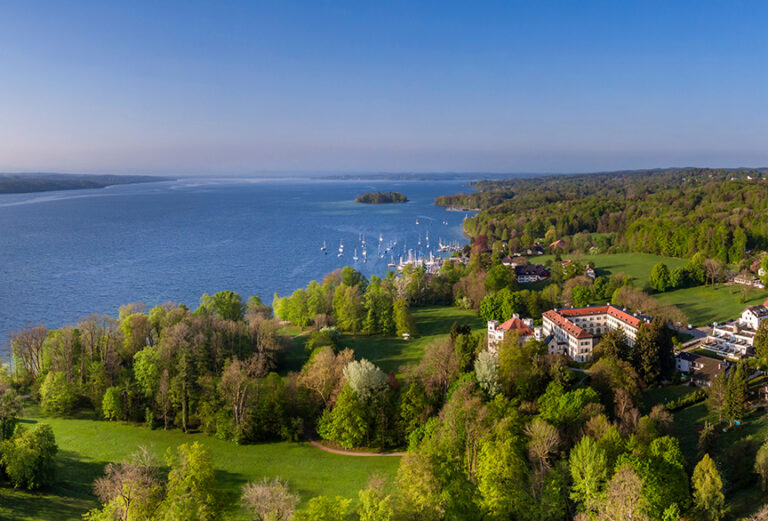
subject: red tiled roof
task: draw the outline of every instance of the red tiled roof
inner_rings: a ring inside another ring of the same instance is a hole
[[[497,328],[506,331],[515,331],[522,336],[530,336],[534,334],[533,330],[528,326],[522,320],[518,318],[511,318],[503,323]]]
[[[552,310],[549,310],[542,315],[552,320],[557,325],[568,333],[578,338],[590,338],[593,336],[572,322],[556,311]]]
[[[639,318],[613,305],[607,305],[603,306],[593,306],[581,308],[576,308],[556,310],[550,310],[544,313],[544,316],[548,318],[568,333],[578,338],[589,338],[593,336],[569,320],[568,317],[577,317],[607,314],[634,328],[638,328],[643,321]]]

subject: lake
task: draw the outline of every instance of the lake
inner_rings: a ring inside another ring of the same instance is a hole
[[[197,307],[201,294],[230,289],[245,297],[257,295],[270,305],[274,291],[284,295],[337,268],[350,264],[367,275],[385,275],[391,255],[377,256],[378,244],[392,246],[395,259],[409,249],[426,254],[426,237],[429,233],[430,250],[437,250],[438,241],[465,243],[461,225],[465,213],[447,211],[432,204],[435,196],[466,191],[469,178],[401,181],[371,179],[353,180],[236,178],[232,179],[188,178],[165,182],[114,186],[103,189],[0,195],[0,346],[10,332],[28,323],[43,323],[54,329],[95,312],[116,316],[119,305],[139,301],[151,306],[171,301]],[[355,196],[366,191],[400,191],[410,199],[406,204],[366,205],[353,202]],[[367,241],[368,263],[362,263],[362,237]],[[337,257],[340,241],[344,244],[344,257]],[[353,261],[355,247],[360,260]],[[320,250],[325,240],[327,255]]]

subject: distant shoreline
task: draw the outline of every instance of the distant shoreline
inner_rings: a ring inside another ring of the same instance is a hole
[[[93,175],[60,174],[41,173],[37,174],[0,174],[0,194],[13,194],[36,193],[54,191],[104,188],[112,185],[158,182],[172,180],[173,178],[154,176]]]

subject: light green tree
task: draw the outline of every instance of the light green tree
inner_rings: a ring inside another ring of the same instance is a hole
[[[670,288],[671,286],[670,272],[666,264],[659,262],[653,266],[649,278],[650,286],[658,292],[663,292]]]
[[[216,495],[216,481],[210,453],[198,441],[191,444],[181,444],[176,450],[168,449],[166,456],[166,463],[170,468],[166,490],[166,496],[160,509],[162,513],[161,519],[168,521],[211,521],[219,518]]]
[[[47,424],[39,424],[32,430],[27,430],[18,426],[13,437],[0,444],[1,463],[9,480],[14,487],[32,490],[53,484],[56,479],[56,466],[55,457],[58,451],[52,428]]]
[[[48,373],[40,389],[41,403],[41,407],[46,413],[56,415],[64,415],[70,413],[76,401],[76,396],[72,387],[67,381],[66,375],[60,372],[53,371]]]
[[[102,401],[102,415],[107,420],[119,420],[123,419],[124,414],[122,398],[122,394],[119,388],[115,386],[107,388]]]
[[[584,436],[572,450],[570,454],[569,463],[570,471],[573,482],[571,494],[571,498],[582,505],[588,511],[593,511],[597,509],[600,497],[608,476],[608,462],[606,454],[589,436]]]
[[[717,521],[723,518],[726,511],[725,498],[722,490],[723,486],[722,480],[717,470],[713,461],[706,453],[696,466],[693,473],[692,480],[693,496],[695,508],[703,517],[709,521]]]
[[[303,509],[297,511],[293,518],[294,521],[346,521],[351,504],[351,500],[340,497],[319,496],[311,499]]]

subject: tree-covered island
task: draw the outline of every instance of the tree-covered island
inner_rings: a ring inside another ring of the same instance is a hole
[[[402,203],[408,202],[406,195],[398,192],[367,192],[356,197],[354,201],[358,203],[371,204],[379,204]]]

